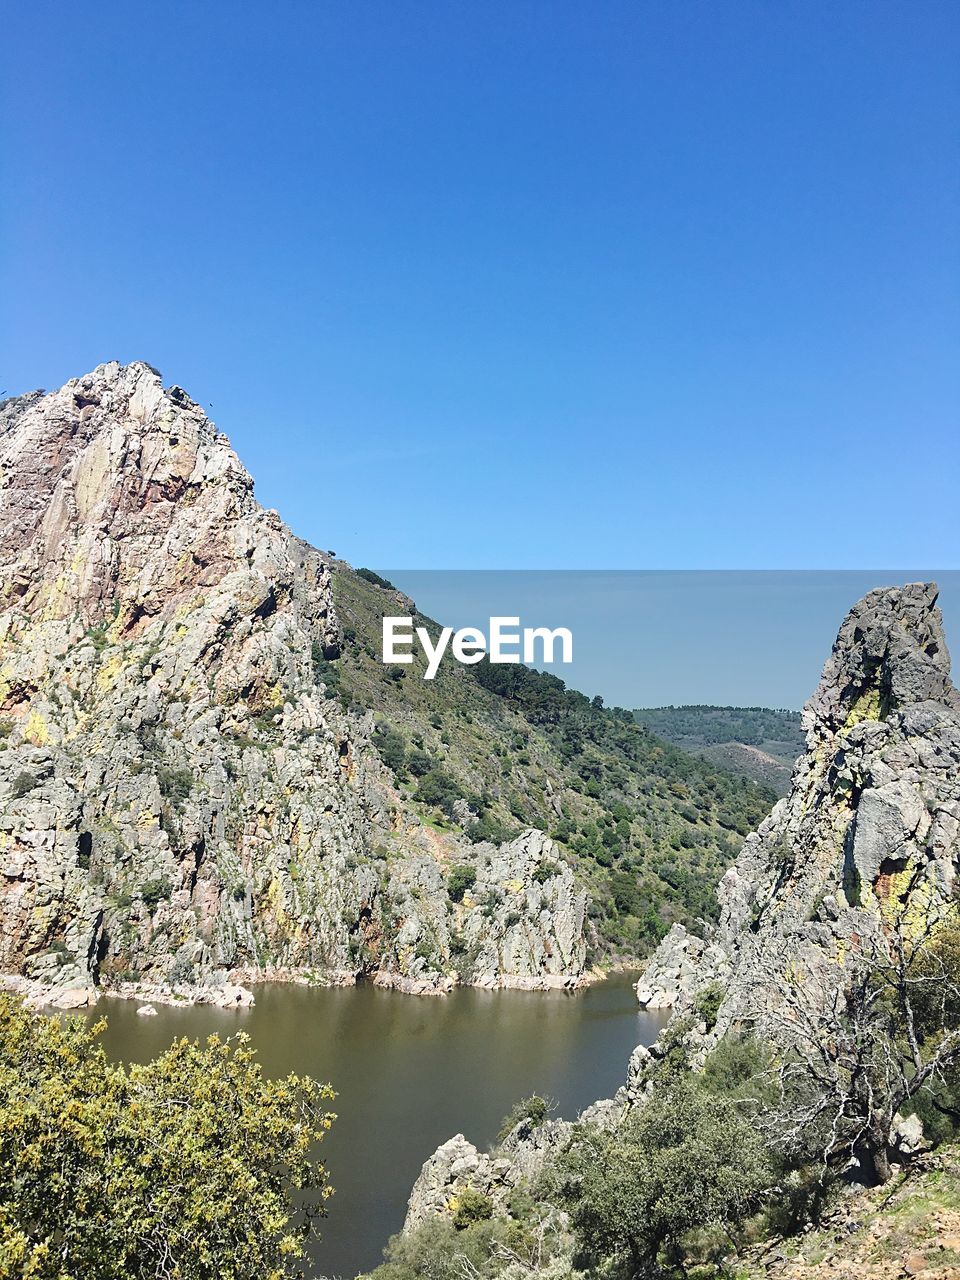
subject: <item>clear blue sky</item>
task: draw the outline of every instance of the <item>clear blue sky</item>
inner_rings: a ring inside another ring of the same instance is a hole
[[[841,572],[629,572],[391,571],[391,580],[409,594],[424,613],[451,626],[477,626],[486,632],[491,615],[519,616],[522,626],[567,626],[573,633],[573,662],[548,668],[574,689],[603,696],[607,704],[631,707],[679,704],[761,705],[799,709],[814,691],[841,624],[852,605],[873,588],[936,579],[948,648],[954,657],[954,682],[960,672],[960,572],[914,569],[905,573],[888,570]]]
[[[738,3],[553,0],[297,3],[42,3],[9,5],[4,21],[0,386],[11,393],[60,383],[106,359],[146,359],[204,403],[255,475],[261,500],[278,508],[300,534],[359,563],[427,567],[856,567],[960,564],[958,405],[960,401],[960,8],[954,0]]]

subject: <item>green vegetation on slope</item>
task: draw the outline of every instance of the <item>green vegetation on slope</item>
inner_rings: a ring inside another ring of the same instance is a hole
[[[591,894],[592,955],[644,955],[677,919],[690,926],[716,916],[715,884],[738,851],[743,837],[758,824],[776,799],[772,791],[677,749],[635,723],[631,713],[569,690],[559,678],[518,665],[442,663],[434,681],[423,681],[424,658],[415,648],[413,664],[385,666],[380,660],[383,615],[415,613],[414,605],[374,575],[336,566],[335,599],[346,637],[342,655],[333,662],[315,654],[317,676],[346,707],[377,710],[376,746],[402,792],[431,826],[464,832],[474,840],[503,841],[529,825],[545,830],[557,841]],[[437,635],[437,624],[417,614],[416,623]]]
[[[793,710],[746,707],[699,705],[670,706],[634,710],[634,718],[654,733],[671,741],[681,740],[697,746],[733,742],[761,747],[768,742],[790,742],[796,744],[796,755],[802,750],[803,743],[800,730],[801,713]]]

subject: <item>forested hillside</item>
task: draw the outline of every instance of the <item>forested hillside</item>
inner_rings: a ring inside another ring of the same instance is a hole
[[[694,752],[726,768],[772,787],[779,794],[786,794],[794,761],[804,748],[799,712],[782,709],[701,705],[670,706],[634,710],[634,718],[653,732],[687,751]]]
[[[408,666],[384,666],[379,659],[383,614],[415,613],[415,605],[376,574],[337,563],[333,597],[344,628],[343,652],[335,662],[318,659],[317,672],[346,709],[376,708],[375,742],[403,794],[419,809],[424,821],[442,830],[462,830],[475,841],[507,839],[529,825],[547,831],[572,863],[589,890],[594,954],[644,955],[674,921],[716,917],[714,883],[776,797],[770,789],[681,750],[635,722],[629,710],[607,707],[567,688],[559,678],[518,665],[442,663],[434,681],[424,682],[422,653]],[[435,633],[438,624],[416,613],[416,623]]]

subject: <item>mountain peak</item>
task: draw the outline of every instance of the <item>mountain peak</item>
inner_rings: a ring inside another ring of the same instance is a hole
[[[253,482],[227,440],[189,396],[178,387],[164,388],[159,374],[148,364],[108,362],[51,393],[18,398],[4,406],[0,448],[0,558],[6,591],[0,603],[17,601],[24,610],[62,619],[74,615],[94,623],[121,598],[160,607],[245,565],[263,543],[281,536],[254,501]]]
[[[673,1003],[689,1009],[696,991],[717,980],[726,992],[717,1022],[717,1036],[734,1023],[749,1023],[782,1039],[801,1000],[809,1017],[825,1016],[856,957],[907,922],[921,936],[950,914],[958,878],[958,822],[960,807],[960,698],[952,685],[936,584],[928,582],[873,590],[853,607],[841,626],[818,688],[803,712],[808,747],[797,763],[790,792],[748,840],[720,883],[721,923],[707,946],[678,929],[663,942],[638,987],[644,1003]]]
[[[817,689],[804,710],[804,727],[814,742],[825,740],[866,719],[886,719],[892,710],[927,701],[953,701],[957,697],[950,680],[950,660],[937,601],[939,592],[935,582],[915,582],[871,591],[853,606],[842,624]]]

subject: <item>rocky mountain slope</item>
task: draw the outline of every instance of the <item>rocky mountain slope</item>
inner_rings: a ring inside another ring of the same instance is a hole
[[[954,1145],[922,1158],[891,1187],[860,1191],[826,1214],[822,1222],[798,1238],[770,1241],[743,1260],[737,1274],[744,1280],[903,1280],[912,1277],[922,1280],[960,1280],[960,1149]]]
[[[350,983],[363,976],[410,991],[443,991],[454,983],[557,985],[582,981],[587,959],[618,948],[633,955],[675,921],[710,912],[699,871],[720,872],[771,801],[768,794],[670,748],[634,725],[527,669],[443,667],[435,683],[423,683],[416,668],[386,668],[379,662],[379,619],[403,602],[384,584],[304,544],[254,498],[252,481],[225,438],[179,387],[166,388],[149,365],[105,365],[55,391],[16,398],[0,408],[0,969],[81,1004],[98,985],[192,998],[254,976]]]

